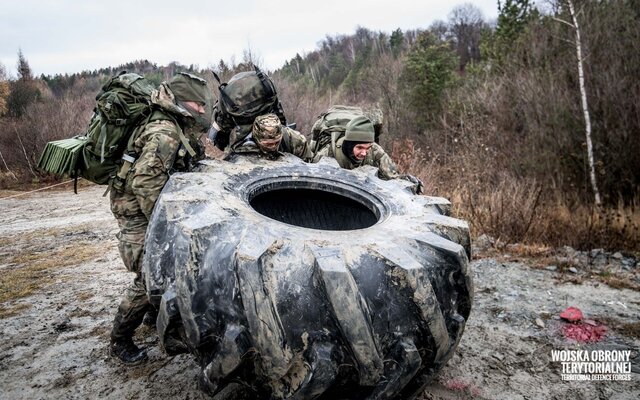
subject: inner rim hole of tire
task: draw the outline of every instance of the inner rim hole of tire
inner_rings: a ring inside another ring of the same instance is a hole
[[[327,191],[304,188],[287,188],[265,191],[254,196],[248,201],[254,210],[265,216],[287,224],[313,229],[338,231],[363,229],[374,225],[378,222],[378,218],[371,207],[349,197]]]

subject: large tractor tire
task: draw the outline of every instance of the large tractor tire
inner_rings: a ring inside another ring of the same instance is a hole
[[[173,175],[159,198],[148,230],[143,270],[150,300],[159,310],[157,325],[161,346],[170,354],[189,352],[196,356],[202,368],[201,385],[217,399],[411,399],[418,395],[452,355],[462,335],[471,308],[473,288],[469,263],[470,234],[466,222],[447,216],[450,204],[445,199],[413,195],[404,180],[382,181],[376,177],[377,169],[365,166],[354,171],[341,170],[333,160],[307,165],[291,155],[277,161],[244,157],[231,162],[205,161],[196,172]]]

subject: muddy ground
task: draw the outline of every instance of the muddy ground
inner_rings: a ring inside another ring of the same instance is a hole
[[[119,259],[115,240],[116,224],[109,211],[107,198],[101,197],[104,187],[82,187],[79,194],[46,191],[9,199],[0,199],[0,399],[77,399],[95,398],[118,399],[206,399],[197,386],[198,367],[190,355],[167,357],[157,347],[157,337],[151,329],[140,329],[135,340],[148,346],[150,361],[143,366],[126,367],[109,357],[107,348],[110,325],[120,298],[132,275],[126,272]],[[547,251],[532,255],[517,246],[504,251],[480,251],[472,264],[475,282],[475,303],[465,333],[455,355],[423,395],[422,399],[455,399],[476,398],[499,399],[640,399],[639,317],[640,313],[639,268],[635,261],[621,268],[607,264],[594,274],[590,265],[568,264],[566,259],[555,257]],[[551,361],[551,351],[563,349],[608,349],[631,350],[633,372],[629,381],[562,381],[560,363]],[[607,335],[598,343],[580,343],[563,337],[564,321],[557,317],[568,305],[580,308],[593,325],[606,325]],[[4,191],[0,197],[12,194]]]

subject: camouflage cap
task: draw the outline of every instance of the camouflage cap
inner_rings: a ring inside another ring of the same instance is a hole
[[[171,79],[168,83],[169,88],[173,93],[178,101],[193,101],[205,105],[209,103],[211,98],[210,91],[205,80],[189,73],[180,72],[173,77]]]
[[[348,141],[364,143],[370,143],[374,142],[375,134],[374,127],[371,121],[367,117],[363,116],[357,116],[347,123],[346,127],[346,131],[345,135],[344,140]]]
[[[277,115],[273,114],[265,114],[255,118],[252,130],[252,134],[255,140],[260,141],[260,140],[279,139],[282,137],[281,124],[280,120]]]

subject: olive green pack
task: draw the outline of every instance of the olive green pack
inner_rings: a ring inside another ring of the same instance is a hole
[[[255,65],[253,71],[247,71],[236,74],[227,83],[222,83],[219,77],[214,73],[215,77],[219,84],[219,97],[214,109],[214,117],[218,130],[213,140],[215,145],[222,150],[229,144],[231,130],[244,128],[245,133],[249,132],[252,124],[257,116],[269,113],[273,113],[278,116],[282,124],[286,126],[286,119],[281,104],[278,99],[276,88],[272,80]]]
[[[340,105],[334,105],[320,115],[312,127],[312,138],[314,154],[326,146],[331,145],[335,149],[335,144],[338,139],[345,135],[346,125],[355,117],[364,115],[363,110],[359,107]]]
[[[335,155],[335,145],[337,140],[345,134],[347,125],[354,117],[363,116],[372,119],[371,115],[375,112],[378,120],[374,121],[375,138],[375,142],[379,144],[379,137],[381,133],[381,112],[377,109],[373,108],[365,112],[361,107],[341,105],[334,105],[320,115],[312,127],[312,148],[315,154],[321,149],[329,145],[332,145]]]
[[[133,132],[152,114],[151,95],[154,86],[143,77],[134,73],[123,72],[111,78],[102,88],[96,97],[96,105],[86,133],[72,138],[47,143],[37,167],[49,172],[62,175],[66,174],[73,177],[81,177],[98,184],[107,184],[116,173]]]

